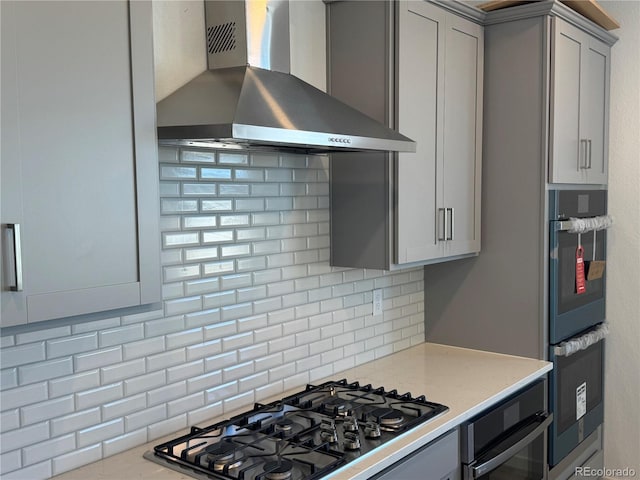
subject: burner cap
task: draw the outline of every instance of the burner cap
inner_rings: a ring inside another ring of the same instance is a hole
[[[388,426],[392,426],[396,425],[401,424],[404,419],[403,415],[400,411],[390,408],[379,408],[372,411],[371,415],[375,417],[380,425]]]
[[[294,422],[291,419],[285,418],[279,420],[275,423],[275,427],[276,431],[288,432],[292,430]]]
[[[340,416],[346,416],[350,414],[352,410],[352,405],[348,401],[338,397],[335,397],[328,400],[323,401],[322,405],[324,412]]]
[[[224,471],[225,469],[236,468],[242,464],[243,460],[243,453],[237,449],[236,446],[229,442],[222,441],[215,444],[207,446],[205,450],[208,454],[213,456],[212,462],[214,471]]]
[[[279,459],[279,460],[266,463],[263,468],[265,474],[265,478],[269,480],[287,480],[292,476],[293,462],[285,459]]]

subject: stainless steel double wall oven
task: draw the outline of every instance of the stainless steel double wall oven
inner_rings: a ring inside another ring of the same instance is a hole
[[[550,192],[549,299],[549,360],[555,364],[550,376],[549,397],[549,407],[554,417],[549,433],[549,464],[553,467],[573,450],[603,422],[603,383],[604,339],[607,329],[605,323],[605,281],[606,228],[611,221],[607,214],[607,190],[554,190]]]

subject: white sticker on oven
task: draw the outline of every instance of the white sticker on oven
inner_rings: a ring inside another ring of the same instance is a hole
[[[587,408],[586,382],[577,387],[576,392],[576,421],[586,414]]]

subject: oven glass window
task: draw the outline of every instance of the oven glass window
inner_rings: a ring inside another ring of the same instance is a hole
[[[477,479],[481,480],[542,480],[544,476],[544,435],[540,435],[532,442],[515,455],[495,469]]]
[[[558,232],[558,284],[559,288],[558,303],[558,313],[561,314],[602,298],[604,290],[604,277],[586,282],[586,292],[580,295],[576,294],[576,255],[578,235],[565,232]],[[588,262],[593,259],[593,242],[594,234],[590,232],[581,235],[581,243],[584,249],[585,273],[588,273]],[[598,231],[596,235],[596,260],[604,260],[606,231]]]
[[[555,414],[555,420],[558,424],[558,432],[562,433],[577,422],[577,400],[578,388],[584,384],[586,388],[586,408],[583,413],[588,412],[601,403],[602,397],[603,342],[601,341],[585,350],[580,351],[568,357],[556,357],[557,376],[558,408]]]

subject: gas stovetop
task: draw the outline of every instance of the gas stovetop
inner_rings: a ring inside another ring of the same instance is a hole
[[[222,422],[206,427],[192,427],[190,433],[157,446],[145,454],[146,458],[195,477],[214,479],[270,480],[306,480],[319,478],[371,451],[406,431],[449,410],[446,406],[427,401],[423,395],[415,398],[408,393],[404,394],[342,380],[327,382],[317,386],[308,385],[305,390],[269,404],[256,404],[252,410]]]

